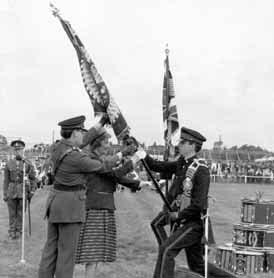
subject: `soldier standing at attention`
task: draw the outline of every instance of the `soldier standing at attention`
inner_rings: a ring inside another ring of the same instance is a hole
[[[61,135],[62,139],[56,145],[52,155],[54,181],[53,188],[49,194],[46,207],[46,215],[48,219],[47,241],[43,250],[38,273],[38,278],[72,278],[75,261],[75,257],[81,226],[85,219],[86,211],[85,207],[86,199],[86,175],[90,173],[97,173],[120,176],[124,175],[133,169],[133,164],[140,159],[137,155],[120,167],[115,168],[117,164],[105,163],[91,158],[84,152],[80,149],[97,138],[99,129],[109,120],[105,117],[102,117],[99,122],[86,133],[84,126],[85,116],[79,116],[58,123],[61,128]]]
[[[22,219],[23,207],[22,209],[23,201],[23,168],[25,162],[25,171],[26,177],[28,177],[30,182],[26,182],[26,199],[30,200],[35,190],[35,174],[34,169],[30,161],[23,159],[23,152],[25,147],[25,143],[21,140],[15,140],[11,142],[11,146],[14,151],[14,158],[8,161],[5,167],[4,172],[3,192],[4,197],[4,201],[7,202],[9,215],[9,231],[8,231],[10,239],[16,239],[20,237],[22,232]]]

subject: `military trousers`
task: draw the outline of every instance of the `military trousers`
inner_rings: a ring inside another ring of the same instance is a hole
[[[75,255],[76,251],[82,223],[54,223],[48,222],[47,239],[45,246],[43,250],[38,272],[38,278],[73,278],[73,274],[75,262]]]
[[[7,202],[9,217],[9,232],[8,230],[9,236],[13,237],[16,236],[16,233],[21,233],[22,231],[22,203],[23,205],[22,199],[18,198],[12,199],[9,198]]]
[[[154,272],[154,278],[174,278],[175,258],[183,248],[185,250],[188,264],[190,269],[194,272],[198,273],[203,274],[204,270],[203,247],[201,241],[203,234],[203,225],[201,220],[194,222],[189,222],[180,227],[168,237],[159,245],[158,256]]]
[[[168,225],[167,213],[165,212],[160,212],[153,220],[151,223],[151,228],[154,233],[159,246],[160,245],[166,240],[168,236],[166,231],[164,227]]]
[[[170,223],[168,220],[168,212],[160,212],[153,220],[151,223],[151,227],[153,232],[154,232],[156,238],[159,245],[161,245],[163,241],[167,239],[168,236],[166,231],[168,228],[165,226],[169,225],[169,229],[171,231],[175,230],[176,228],[176,223],[173,223],[173,225],[170,225]],[[214,236],[213,229],[210,217],[209,216],[208,229],[208,244],[212,246],[216,244]]]

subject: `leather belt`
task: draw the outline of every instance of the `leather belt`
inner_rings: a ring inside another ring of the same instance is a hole
[[[60,191],[77,191],[84,190],[87,188],[83,185],[77,185],[71,186],[59,184],[54,184],[53,188]]]
[[[114,194],[111,192],[105,192],[95,191],[91,191],[92,193],[103,194]]]

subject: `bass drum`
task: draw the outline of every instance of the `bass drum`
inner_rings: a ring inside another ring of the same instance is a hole
[[[241,250],[237,250],[233,252],[233,256],[232,260],[233,270],[234,273],[240,275],[245,275],[259,273],[264,271],[264,253],[262,252],[254,252]]]
[[[232,271],[232,254],[234,250],[232,247],[228,246],[218,246],[216,249],[216,253],[214,263],[219,267],[226,270]]]

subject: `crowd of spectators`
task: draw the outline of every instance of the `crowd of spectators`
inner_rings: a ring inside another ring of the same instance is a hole
[[[274,183],[274,161],[260,162],[224,162],[220,161],[214,162],[208,161],[210,172],[211,170],[212,181],[236,182],[243,183]]]

